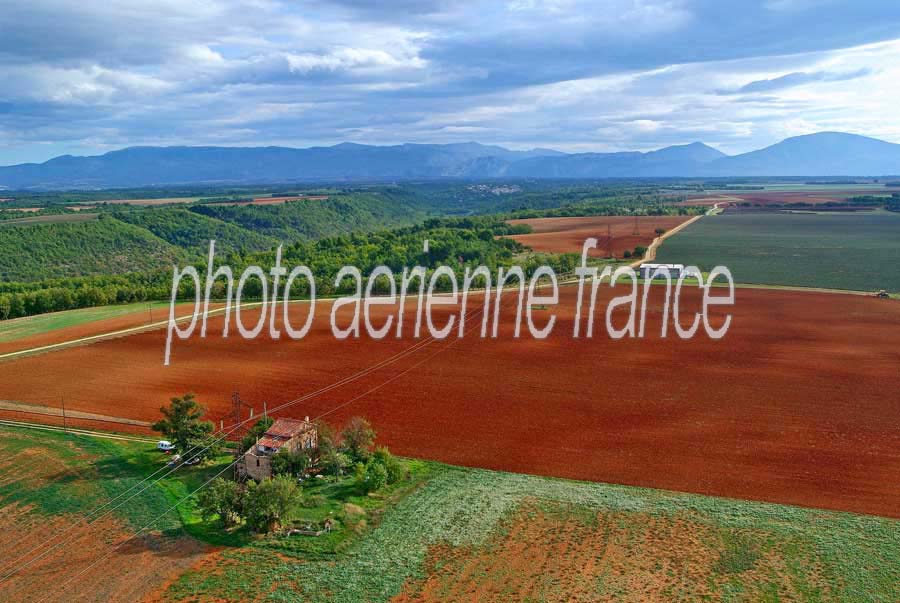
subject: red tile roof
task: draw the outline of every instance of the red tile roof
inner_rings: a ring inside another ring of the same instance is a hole
[[[307,421],[281,418],[275,420],[272,426],[265,432],[264,436],[289,439],[311,428],[312,424]]]
[[[258,441],[258,445],[270,448],[278,448],[291,439],[304,432],[312,428],[312,424],[307,421],[279,418],[273,424]]]

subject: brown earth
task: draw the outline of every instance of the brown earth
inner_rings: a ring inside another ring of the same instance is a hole
[[[609,257],[610,251],[616,257],[621,257],[626,250],[632,251],[638,246],[647,247],[657,235],[654,231],[658,228],[669,230],[688,220],[689,216],[646,216],[637,218],[637,230],[639,234],[635,234],[635,218],[626,216],[598,216],[592,217],[534,218],[510,220],[510,224],[526,224],[532,227],[533,232],[528,234],[512,235],[508,237],[539,252],[557,252],[581,253],[585,239],[592,237],[597,238],[598,246],[590,252],[590,257]]]
[[[532,340],[526,327],[520,339],[513,338],[511,309],[503,313],[499,339],[481,339],[472,331],[462,339],[429,344],[386,367],[284,411],[294,417],[327,415],[338,425],[354,414],[366,416],[378,427],[380,441],[399,454],[464,465],[900,517],[900,303],[859,296],[777,290],[737,289],[731,329],[723,340],[711,340],[702,333],[692,340],[658,336],[663,287],[652,288],[646,338],[609,339],[603,316],[612,292],[604,285],[598,299],[596,337],[572,339],[576,287],[562,287],[556,328],[547,340]],[[330,331],[328,302],[319,303],[312,332],[302,341],[239,338],[235,328],[227,339],[219,337],[224,319],[211,320],[209,337],[175,342],[171,366],[163,367],[165,332],[155,331],[0,363],[0,399],[37,402],[65,395],[69,408],[148,421],[157,420],[159,406],[172,396],[194,391],[216,421],[227,417],[233,388],[259,412],[336,382],[410,347],[411,310],[406,313],[404,338],[335,340]],[[682,317],[699,307],[699,297],[693,287],[683,292]],[[292,323],[301,325],[307,307],[292,307]],[[258,310],[245,310],[244,323],[251,326]],[[626,319],[621,307],[612,316],[618,326]],[[383,305],[373,313],[380,319],[392,308]],[[535,310],[539,322],[550,311]]]
[[[738,536],[752,552],[763,542],[777,543],[777,538],[765,532],[744,534],[735,530],[724,530],[688,516],[660,516],[637,512],[597,513],[588,510],[529,502],[499,527],[485,545],[476,547],[434,546],[427,555],[425,580],[410,580],[392,603],[541,601],[580,602],[636,602],[682,600],[721,600],[722,587],[739,588],[747,601],[765,600],[762,588],[773,582],[779,585],[779,601],[803,601],[810,587],[826,588],[816,581],[817,559],[805,559],[803,575],[790,571],[790,561],[779,554],[776,546],[770,546],[742,571],[726,573],[719,570],[723,539]]]
[[[148,531],[132,539],[135,530],[111,516],[102,517],[98,514],[89,528],[69,528],[84,518],[71,513],[50,516],[28,505],[0,502],[0,551],[3,561],[0,576],[7,576],[14,563],[23,567],[21,571],[0,583],[0,601],[132,602],[140,600],[202,557],[207,548],[189,537],[174,538],[156,532]],[[48,448],[36,447],[17,451],[11,455],[6,451],[0,463],[0,484],[8,485],[15,480],[29,489],[37,489],[52,481],[90,482],[91,477],[64,465]],[[65,543],[55,549],[56,543]]]

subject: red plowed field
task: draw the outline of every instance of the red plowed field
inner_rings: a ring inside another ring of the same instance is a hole
[[[608,257],[610,252],[610,234],[612,239],[611,250],[614,256],[621,257],[625,250],[632,251],[638,246],[647,247],[657,235],[654,231],[658,228],[669,230],[688,220],[689,216],[638,217],[637,224],[639,234],[634,235],[635,221],[633,217],[619,216],[597,216],[590,217],[537,218],[510,220],[510,224],[526,224],[532,226],[532,233],[509,237],[539,252],[559,252],[581,253],[585,239],[592,237],[598,239],[598,247],[591,252],[591,257]]]
[[[474,331],[463,339],[434,343],[376,372],[290,409],[291,416],[316,416],[338,407],[328,418],[339,424],[356,413],[372,419],[381,441],[400,454],[473,466],[855,511],[900,518],[900,303],[850,295],[747,289],[737,289],[731,329],[725,339],[658,337],[662,287],[654,288],[645,339],[610,340],[605,334],[603,313],[611,291],[601,288],[595,338],[571,338],[576,288],[562,288],[557,327],[547,340],[513,339],[508,311],[497,340],[481,340]],[[163,367],[164,331],[151,332],[0,364],[0,399],[28,401],[66,395],[74,409],[147,420],[156,420],[159,407],[172,395],[195,391],[217,420],[227,414],[233,387],[259,411],[333,383],[411,346],[410,338],[334,340],[328,324],[328,303],[318,305],[314,330],[304,341],[243,340],[236,335],[176,342],[171,367]],[[681,313],[691,312],[698,306],[696,293],[683,301]],[[294,323],[299,325],[307,309],[296,305]],[[211,333],[221,332],[222,317],[210,322]],[[247,310],[244,322],[249,326],[255,313]],[[618,325],[626,318],[617,311],[613,317]]]
[[[150,315],[146,309],[141,309],[126,314],[52,330],[43,333],[32,335],[9,341],[0,341],[0,354],[36,348],[137,327],[141,327],[150,324]],[[176,307],[176,317],[180,318],[190,315],[193,311],[193,303],[184,304],[180,303]],[[168,309],[161,310],[155,309],[153,313],[153,323],[168,320]],[[216,309],[222,304],[211,303],[209,308]],[[30,320],[26,318],[17,320]]]

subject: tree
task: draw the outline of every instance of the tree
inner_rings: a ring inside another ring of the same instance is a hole
[[[169,407],[162,407],[160,410],[164,418],[151,425],[152,429],[165,435],[175,446],[180,453],[184,453],[197,445],[208,443],[207,439],[214,429],[213,423],[202,418],[206,410],[195,400],[193,394],[185,394],[183,397],[172,397]]]
[[[205,434],[206,435],[188,439],[188,450],[192,451],[189,456],[190,459],[195,458],[204,459],[222,454],[224,447],[224,443],[222,439],[212,434]]]
[[[9,296],[5,295],[0,295],[0,320],[5,320],[9,318],[11,313],[12,307],[11,301]]]
[[[386,485],[387,481],[387,472],[385,467],[380,463],[371,463],[367,470],[367,481],[370,491],[377,491]]]
[[[366,419],[357,416],[350,419],[342,433],[342,438],[345,451],[353,461],[365,461],[369,458],[376,434],[370,423]]]
[[[317,438],[318,448],[320,456],[324,456],[337,450],[339,446],[338,437],[333,427],[323,420],[316,420],[315,425],[317,432]]]
[[[343,474],[347,467],[351,465],[351,459],[345,454],[336,450],[333,450],[320,457],[320,463],[324,472],[329,475],[339,476]]]
[[[299,475],[307,469],[310,463],[309,456],[302,451],[293,452],[283,449],[273,455],[271,462],[272,474],[294,476]]]
[[[247,523],[257,532],[269,532],[278,527],[298,498],[298,487],[294,480],[285,476],[277,476],[259,483],[251,482],[248,487],[244,509]]]
[[[251,427],[250,427],[247,433],[242,439],[239,446],[239,453],[242,454],[251,448],[256,443],[257,439],[263,435],[272,425],[274,421],[271,417],[265,416],[256,421],[256,423]]]
[[[372,456],[372,462],[382,465],[386,472],[386,479],[388,484],[393,484],[399,481],[403,476],[403,467],[399,460],[391,454],[387,447],[379,447]]]
[[[200,508],[202,517],[206,520],[210,520],[215,516],[219,517],[226,529],[237,524],[243,512],[244,506],[244,490],[241,485],[235,482],[221,478],[217,478],[198,494],[198,504]]]
[[[367,493],[376,491],[383,487],[387,482],[387,472],[384,465],[371,459],[368,464],[357,463],[355,471],[355,481],[358,488],[363,492]]]

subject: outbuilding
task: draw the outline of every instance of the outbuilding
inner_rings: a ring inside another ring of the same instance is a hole
[[[648,279],[659,269],[667,269],[670,277],[673,279],[679,278],[683,273],[685,268],[683,264],[641,263],[639,270],[640,279]],[[664,272],[661,271],[657,278],[664,278]]]

